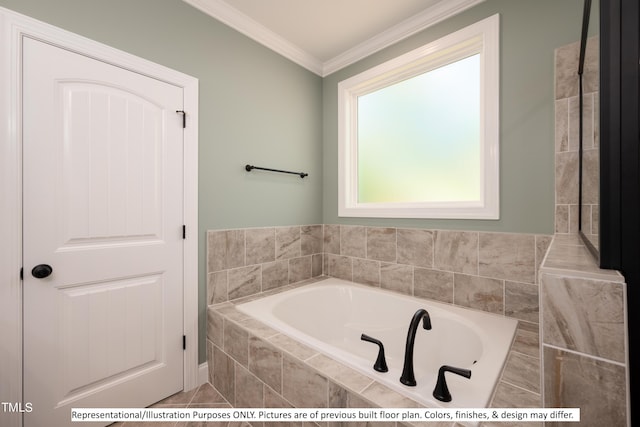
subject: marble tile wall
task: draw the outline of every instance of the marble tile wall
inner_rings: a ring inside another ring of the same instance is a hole
[[[555,233],[578,233],[578,194],[579,108],[579,90],[577,74],[579,53],[579,41],[559,48],[555,52],[556,80],[555,95],[555,201]],[[583,120],[584,124],[583,145],[583,207],[582,230],[587,235],[597,234],[599,217],[598,200],[599,166],[598,162],[599,156],[599,91],[598,84],[599,72],[598,37],[588,39],[583,76]]]
[[[257,228],[226,230],[211,230],[207,232],[207,305],[214,304],[259,293],[322,275],[323,225],[305,225],[303,226]]]
[[[551,236],[544,235],[438,230],[366,227],[343,225],[324,225],[324,275],[335,277],[418,297],[425,298],[508,316],[527,322],[538,323],[538,290],[536,273],[551,240]]]
[[[554,239],[546,259],[540,270],[541,332],[542,340],[543,400],[545,407],[577,407],[581,409],[581,425],[623,427],[628,426],[627,413],[628,396],[627,389],[627,356],[624,278],[616,271],[599,269],[587,249],[577,235],[558,235]]]
[[[536,273],[552,237],[544,235],[394,228],[336,225],[310,225],[306,226],[212,230],[207,232],[207,305],[215,304],[256,294],[322,275],[340,278],[401,293],[504,315],[528,322],[538,323],[538,289]]]
[[[240,401],[243,406],[304,405],[296,394],[289,391],[298,385],[284,383],[286,375],[268,369],[265,365],[274,353],[289,373],[295,371],[302,364],[314,372],[301,381],[308,382],[321,392],[321,397],[308,397],[316,404],[325,405],[323,396],[333,390],[345,399],[333,403],[341,405],[361,405],[396,406],[406,403],[395,393],[379,384],[359,389],[340,383],[343,374],[328,374],[322,370],[324,365],[335,365],[314,352],[310,354],[281,334],[264,336],[254,321],[233,309],[234,302],[281,290],[321,275],[332,276],[398,292],[513,317],[520,321],[516,337],[494,397],[494,407],[541,407],[539,318],[537,272],[553,236],[543,235],[393,228],[338,225],[312,225],[308,226],[208,231],[207,236],[208,317],[207,330],[207,350],[211,383],[236,407]],[[295,274],[298,262],[305,263],[305,274]],[[252,390],[247,396],[243,392],[248,386]],[[510,423],[499,423],[504,427],[511,427]]]

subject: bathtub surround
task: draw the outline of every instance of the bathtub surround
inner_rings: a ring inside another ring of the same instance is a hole
[[[543,398],[545,407],[577,407],[581,409],[581,425],[621,427],[628,426],[628,351],[626,333],[627,329],[625,308],[626,288],[623,277],[616,271],[599,269],[585,246],[577,235],[557,235],[540,270],[541,333],[542,343]]]
[[[410,295],[503,315],[527,322],[538,323],[538,290],[536,272],[553,237],[546,235],[390,228],[338,225],[309,225],[303,226],[237,229],[233,230],[211,230],[207,232],[207,305],[215,304],[255,294],[322,275],[330,276]]]
[[[281,227],[207,231],[207,353],[212,384],[233,404],[239,391],[248,389],[237,381],[253,383],[252,395],[238,397],[243,404],[267,405],[304,406],[295,393],[283,392],[284,384],[273,381],[279,374],[266,374],[261,371],[259,357],[250,355],[249,343],[260,339],[260,355],[271,354],[304,379],[287,378],[291,381],[308,381],[327,393],[331,390],[347,400],[338,400],[339,404],[391,406],[401,406],[406,403],[398,394],[381,385],[373,385],[365,391],[341,383],[343,365],[338,364],[338,373],[329,374],[308,363],[325,358],[270,329],[266,338],[260,323],[235,310],[233,303],[295,286],[298,280],[315,280],[323,274],[401,293],[507,316],[520,320],[513,345],[492,401],[493,407],[541,407],[538,289],[536,273],[552,240],[550,235],[472,232],[338,225],[325,224]],[[305,265],[304,274],[295,273],[298,264]],[[338,362],[325,362],[333,367]]]
[[[370,378],[261,323],[236,309],[236,305],[263,296],[256,295],[238,300],[210,306],[208,310],[207,347],[210,382],[232,406],[239,407],[332,407],[338,408],[381,407],[419,407],[420,405]],[[536,328],[532,328],[525,323],[520,324],[502,378],[498,384],[492,400],[491,407],[541,407],[537,366],[532,376],[527,368],[531,363],[521,363],[528,353],[537,357],[538,351]],[[267,295],[315,282],[321,279],[312,279],[300,283],[289,285],[265,293]],[[461,424],[443,423],[428,423],[435,427],[459,427]],[[516,426],[516,423],[498,423],[504,427]],[[531,427],[541,427],[541,423],[530,423]],[[382,424],[396,427],[396,423]],[[408,424],[397,423],[397,427]],[[532,389],[526,388],[533,383]]]

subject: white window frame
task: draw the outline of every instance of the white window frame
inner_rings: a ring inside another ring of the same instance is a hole
[[[345,80],[338,83],[339,145],[338,166],[339,170],[338,215],[342,217],[424,218],[475,219],[499,219],[499,14],[492,16]],[[480,185],[480,201],[397,203],[358,203],[357,136],[357,113],[358,97],[478,53],[480,54],[480,100],[481,104],[480,137]]]

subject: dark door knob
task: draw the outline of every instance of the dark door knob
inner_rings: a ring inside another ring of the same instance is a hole
[[[53,271],[52,267],[46,264],[42,264],[35,266],[32,270],[32,275],[36,278],[40,279],[48,277]]]

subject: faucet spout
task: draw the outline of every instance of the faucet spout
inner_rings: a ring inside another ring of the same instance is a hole
[[[404,361],[403,371],[399,382],[408,386],[415,386],[416,382],[414,373],[413,360],[415,337],[421,319],[422,320],[424,329],[429,330],[431,329],[431,323],[429,313],[424,309],[419,309],[414,314],[409,327],[406,342]]]

